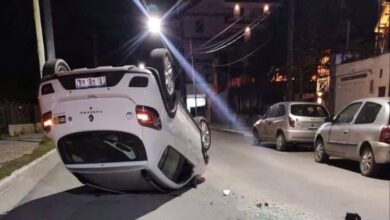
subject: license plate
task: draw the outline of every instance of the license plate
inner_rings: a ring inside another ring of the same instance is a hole
[[[104,76],[100,77],[96,77],[84,78],[76,78],[75,81],[76,89],[96,88],[101,87],[105,87],[106,85],[106,77]]]

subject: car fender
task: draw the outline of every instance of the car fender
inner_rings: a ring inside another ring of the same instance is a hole
[[[316,140],[320,137],[321,137],[324,142],[325,147],[326,147],[326,143],[328,139],[329,141],[329,136],[331,128],[331,123],[325,123],[323,124],[318,128],[314,137],[313,143],[314,141],[314,144]]]

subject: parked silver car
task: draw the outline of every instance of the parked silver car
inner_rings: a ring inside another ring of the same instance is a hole
[[[369,98],[355,101],[350,104],[332,119],[329,119],[330,122],[325,124],[318,129],[315,140],[315,161],[322,163],[326,162],[330,156],[336,156],[358,161],[360,161],[360,171],[365,176],[376,176],[378,169],[378,164],[390,163],[390,128],[389,124],[390,106],[390,98]]]
[[[320,104],[308,102],[280,102],[270,107],[267,111],[263,118],[262,118],[255,123],[253,127],[253,134],[256,142],[271,142],[276,144],[276,150],[282,151],[287,149],[288,144],[313,143],[314,138],[316,131],[325,121],[329,114],[326,108]]]

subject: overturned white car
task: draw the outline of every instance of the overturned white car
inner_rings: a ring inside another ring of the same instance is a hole
[[[175,90],[175,72],[172,65],[172,57],[166,49],[156,49],[151,52],[147,67],[142,69],[135,66],[111,67],[102,67],[91,69],[80,69],[70,70],[69,66],[62,60],[54,60],[45,64],[39,91],[39,101],[42,114],[42,120],[45,132],[55,143],[66,168],[76,176],[81,182],[98,188],[115,191],[141,191],[156,190],[165,191],[179,188],[185,185],[195,177],[203,173],[208,162],[211,140],[209,126],[203,117],[193,118],[177,98]]]

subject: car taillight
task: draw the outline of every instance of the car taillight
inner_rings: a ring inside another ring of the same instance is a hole
[[[290,127],[295,127],[295,121],[290,117],[289,116],[288,120]]]
[[[158,113],[155,109],[149,107],[143,106],[137,106],[136,109],[136,113],[137,119],[140,125],[148,127],[155,129],[160,130],[162,126],[161,127],[161,122],[160,117]]]
[[[390,143],[390,127],[383,127],[381,131],[380,138],[380,142]]]
[[[42,126],[43,126],[43,130],[48,133],[49,132],[50,132],[52,125],[53,127],[52,112],[48,112],[44,114],[43,114],[41,118]]]

